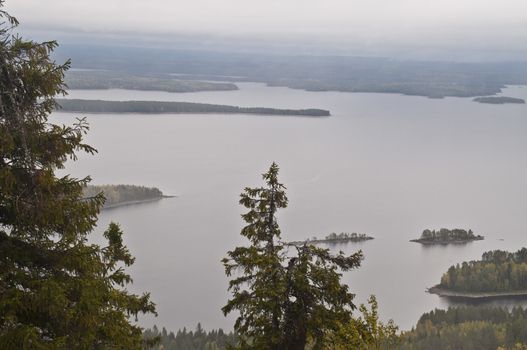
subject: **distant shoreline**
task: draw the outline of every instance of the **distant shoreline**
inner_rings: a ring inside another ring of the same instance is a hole
[[[478,97],[473,99],[473,101],[480,103],[489,104],[496,104],[500,105],[505,104],[525,104],[525,100],[520,98],[516,98],[503,96],[487,96],[483,97]]]
[[[427,289],[427,292],[431,294],[435,294],[441,297],[456,298],[461,299],[472,300],[476,300],[483,301],[481,300],[501,299],[523,297],[527,298],[527,290],[514,291],[504,292],[463,292],[448,290],[437,285]]]
[[[83,99],[55,99],[60,107],[55,111],[62,112],[91,113],[127,114],[131,113],[148,114],[246,114],[257,115],[290,116],[325,117],[331,116],[330,111],[316,108],[300,109],[282,109],[263,107],[244,107],[225,105],[185,102],[147,101],[132,100],[128,101],[93,100]]]
[[[125,206],[130,206],[134,205],[147,203],[154,202],[167,198],[173,198],[177,196],[162,195],[164,196],[159,197],[141,200],[128,201],[107,205],[103,206],[100,210],[112,209]]]
[[[321,239],[311,240],[297,241],[287,242],[286,245],[291,246],[300,246],[306,244],[324,244],[331,243],[335,244],[348,243],[354,243],[366,241],[375,239],[373,238],[375,237],[368,237],[362,238],[339,239]]]

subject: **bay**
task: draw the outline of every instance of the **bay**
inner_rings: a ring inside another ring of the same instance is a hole
[[[300,240],[314,235],[321,237],[331,232],[358,232],[375,236],[373,241],[329,247],[351,253],[361,248],[366,257],[360,269],[343,275],[359,302],[364,302],[371,293],[377,295],[382,319],[392,318],[403,330],[411,328],[423,312],[448,307],[449,301],[426,293],[425,289],[439,282],[442,273],[452,264],[481,257],[482,252],[493,249],[515,250],[527,245],[527,107],[523,105],[489,105],[476,103],[467,98],[432,99],[392,94],[310,92],[243,82],[239,91],[186,93],[182,94],[153,91],[106,90],[70,90],[70,98],[122,100],[182,101],[260,107],[329,109],[333,115],[328,118],[282,117],[239,115],[114,115],[108,114],[86,115],[91,127],[86,141],[100,151],[96,156],[81,156],[77,162],[69,162],[65,172],[80,177],[91,175],[95,184],[135,184],[159,187],[164,193],[179,197],[157,202],[102,211],[93,240],[99,242],[103,231],[110,221],[119,222],[125,231],[125,240],[137,260],[131,271],[134,279],[133,292],[150,291],[158,307],[159,316],[139,319],[144,326],[161,325],[173,330],[186,326],[192,328],[199,322],[208,328],[232,329],[233,317],[224,317],[220,310],[228,298],[227,283],[220,260],[228,250],[246,242],[240,237],[242,207],[236,202],[244,186],[258,186],[262,183],[260,175],[276,160],[281,169],[280,177],[287,187],[290,206],[278,215],[284,240]],[[470,228],[486,239],[465,245],[428,247],[409,242],[427,228],[442,228]],[[527,98],[527,87],[511,86],[504,90],[504,96]],[[54,113],[51,120],[72,125],[77,113]],[[503,301],[503,306],[519,302]]]

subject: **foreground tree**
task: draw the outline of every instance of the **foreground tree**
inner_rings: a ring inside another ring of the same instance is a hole
[[[129,294],[124,287],[132,280],[123,269],[135,261],[122,242],[122,233],[116,224],[111,224],[104,235],[108,241],[107,247],[88,244],[87,237],[94,227],[99,210],[104,200],[101,194],[86,201],[82,199],[82,191],[90,178],[76,179],[68,176],[57,177],[55,171],[62,168],[67,159],[75,159],[77,152],[95,153],[95,149],[81,142],[87,127],[82,119],[73,127],[54,125],[48,121],[48,116],[56,106],[54,96],[65,94],[63,80],[68,64],[58,65],[50,59],[50,54],[56,46],[55,42],[37,43],[23,40],[12,33],[18,22],[2,10],[4,3],[0,0],[0,349],[137,349],[141,348],[141,328],[132,324],[129,317],[156,310],[147,293],[141,296]]]
[[[222,311],[227,314],[236,310],[239,314],[234,327],[239,336],[237,348],[242,349],[263,349],[292,350],[342,348],[355,344],[373,345],[380,337],[375,327],[379,324],[377,318],[354,319],[352,312],[356,307],[353,302],[354,295],[350,292],[348,286],[341,283],[341,271],[346,271],[358,267],[363,258],[360,251],[348,257],[341,252],[333,255],[328,249],[323,249],[310,245],[292,248],[285,245],[280,239],[281,234],[276,217],[278,209],[287,207],[288,202],[283,184],[278,181],[278,167],[274,162],[267,173],[262,175],[266,186],[257,188],[246,188],[241,195],[240,203],[249,210],[241,216],[247,224],[240,233],[251,241],[249,247],[236,247],[223,261],[227,276],[233,276],[228,288],[234,294]]]
[[[274,162],[268,172],[262,175],[267,187],[253,188],[246,188],[241,195],[240,204],[250,210],[241,217],[247,224],[240,233],[251,241],[250,247],[238,247],[232,251],[228,252],[228,258],[223,259],[227,275],[231,276],[236,270],[242,270],[243,274],[231,280],[228,288],[233,291],[233,297],[222,310],[226,314],[238,309],[240,315],[237,319],[234,327],[237,334],[241,335],[240,348],[249,348],[247,341],[251,342],[251,348],[260,349],[279,349],[283,341],[283,311],[284,296],[286,292],[283,245],[279,243],[280,231],[276,217],[276,210],[287,207],[288,200],[285,194],[285,187],[278,182],[278,167]],[[247,284],[249,289],[243,289]]]

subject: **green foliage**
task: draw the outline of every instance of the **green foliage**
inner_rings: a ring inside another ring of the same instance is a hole
[[[504,308],[467,306],[465,307],[454,307],[447,310],[435,310],[422,316],[417,324],[416,328],[402,334],[399,350],[458,349],[468,350],[523,349],[527,348],[527,310],[520,308],[515,308],[510,311]]]
[[[285,270],[282,264],[285,258],[283,252],[284,246],[276,241],[280,238],[280,230],[275,216],[278,209],[287,207],[288,200],[285,193],[285,188],[278,180],[278,166],[273,163],[270,169],[263,177],[266,183],[266,187],[254,188],[246,188],[241,195],[240,204],[250,210],[241,216],[247,224],[240,233],[252,243],[249,247],[238,247],[228,253],[228,258],[222,259],[227,276],[232,276],[234,272],[241,271],[242,275],[232,279],[229,284],[229,290],[233,291],[233,296],[221,310],[226,314],[236,310],[240,313],[234,325],[235,331],[240,335],[241,349],[249,348],[248,341],[254,349],[275,349],[283,342],[283,306],[286,289],[285,282]]]
[[[236,336],[233,332],[225,333],[222,329],[214,330],[208,332],[203,329],[199,323],[194,331],[189,331],[185,328],[182,330],[178,330],[177,333],[169,332],[164,328],[160,331],[155,325],[152,329],[148,329],[144,331],[143,335],[145,339],[159,338],[158,344],[150,348],[152,350],[224,350],[228,348],[229,344],[236,344]]]
[[[486,252],[482,255],[482,260],[476,261],[464,262],[460,265],[451,266],[441,279],[440,287],[454,291],[467,292],[499,292],[522,291],[527,290],[527,248],[523,248],[514,253],[507,252],[498,250]]]
[[[170,113],[174,114],[181,113],[204,113],[247,114],[272,115],[311,116],[330,116],[329,111],[318,109],[281,109],[258,107],[245,107],[187,102],[140,101],[115,101],[93,100],[71,99],[58,99],[62,111],[102,113],[138,113],[151,114]]]
[[[152,200],[162,198],[163,194],[159,189],[141,186],[129,185],[121,185],[89,185],[84,188],[83,194],[85,198],[93,198],[102,193],[105,199],[104,204],[105,207],[109,207],[130,202]]]
[[[416,241],[427,242],[440,242],[461,241],[480,240],[484,238],[479,235],[474,235],[473,230],[455,229],[450,230],[445,228],[438,230],[424,230],[419,240]]]
[[[87,244],[87,237],[94,227],[103,198],[99,195],[89,200],[82,200],[83,190],[90,178],[77,179],[67,176],[57,177],[54,170],[63,168],[66,159],[76,159],[76,151],[94,153],[95,149],[81,142],[87,127],[82,119],[73,128],[49,123],[48,116],[56,106],[54,96],[65,93],[63,84],[64,72],[70,64],[56,65],[49,56],[56,46],[55,42],[35,43],[11,34],[17,22],[1,9],[4,3],[0,2],[0,349],[110,349],[114,348],[139,349],[142,343],[141,329],[131,323],[129,318],[145,312],[156,312],[148,294],[140,296],[129,294],[124,287],[132,281],[123,269],[133,263],[133,258],[123,244],[122,233],[116,224],[111,224],[105,234],[108,244],[104,247]]]
[[[368,301],[369,308],[363,304],[360,305],[359,310],[361,314],[359,317],[351,319],[351,321],[342,325],[338,331],[332,334],[332,340],[326,348],[334,350],[343,350],[347,349],[368,350],[393,349],[400,342],[397,334],[398,328],[391,319],[388,323],[384,324],[379,320],[378,309],[378,304],[376,298],[372,294]]]
[[[354,296],[346,285],[342,284],[340,271],[346,271],[358,267],[362,259],[361,251],[347,257],[341,252],[335,255],[328,250],[309,245],[296,246],[289,251],[280,239],[281,235],[276,216],[278,209],[285,208],[288,202],[284,187],[278,180],[278,167],[274,162],[267,173],[262,175],[266,186],[257,188],[246,188],[241,195],[240,203],[249,210],[241,216],[247,224],[240,233],[250,241],[249,247],[238,247],[228,253],[228,257],[223,260],[227,276],[233,277],[229,284],[229,290],[234,294],[222,310],[226,314],[235,311],[239,312],[234,328],[239,337],[238,349],[326,349],[337,344],[345,344],[351,339],[362,338],[366,344],[377,337],[366,324],[371,321],[371,317],[365,321],[353,320],[352,312],[356,307],[353,303]]]

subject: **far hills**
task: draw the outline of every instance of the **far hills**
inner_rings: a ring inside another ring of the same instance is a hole
[[[282,86],[313,91],[331,91],[397,93],[438,98],[447,96],[466,97],[488,96],[498,94],[505,85],[527,85],[527,62],[492,62],[480,63],[402,60],[378,57],[328,56],[213,51],[165,48],[148,48],[115,46],[110,50],[106,47],[98,45],[62,45],[56,58],[59,62],[71,58],[75,64],[75,68],[103,70],[143,76],[159,76],[164,75],[164,79],[178,79],[226,83],[249,82],[261,82],[273,86]],[[82,73],[72,71],[67,73],[67,80],[72,84],[75,77],[82,78]]]

